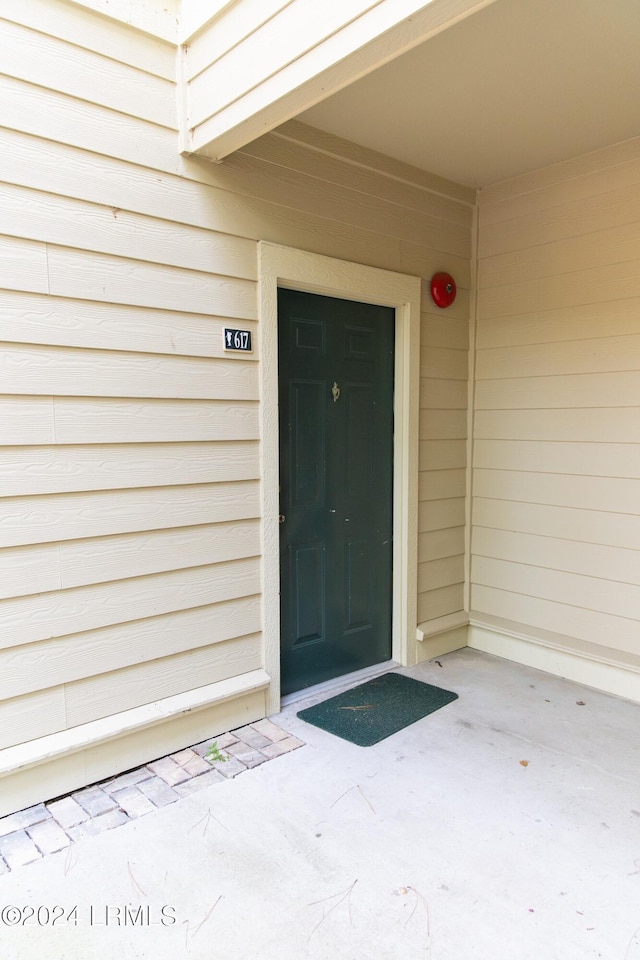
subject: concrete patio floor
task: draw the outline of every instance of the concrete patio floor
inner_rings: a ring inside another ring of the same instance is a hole
[[[305,746],[101,835],[80,840],[71,847],[0,877],[0,956],[17,960],[116,960],[186,958],[197,960],[468,960],[588,960],[640,960],[640,706],[478,652],[464,650],[403,672],[458,692],[460,699],[372,748],[359,748],[300,721],[295,714],[308,700],[288,705],[274,721],[305,742]]]

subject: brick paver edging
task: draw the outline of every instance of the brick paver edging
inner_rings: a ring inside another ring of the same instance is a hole
[[[98,834],[135,819],[217,782],[232,778],[245,771],[300,747],[304,743],[269,720],[265,719],[219,736],[147,764],[117,777],[83,789],[62,798],[39,804],[0,819],[0,875],[65,848],[81,838]],[[214,741],[225,760],[210,760],[205,757]]]

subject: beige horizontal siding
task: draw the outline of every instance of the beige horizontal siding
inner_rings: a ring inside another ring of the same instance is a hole
[[[466,489],[466,470],[463,466],[457,469],[426,469],[421,472],[419,482],[419,500],[432,500],[441,499],[453,496],[464,496]],[[431,459],[430,464],[438,461]]]
[[[258,400],[258,373],[256,364],[225,358],[210,362],[206,359],[120,353],[113,351],[84,350],[16,344],[3,344],[0,371],[4,388],[13,395],[23,391],[30,395],[57,393],[68,396],[147,397]]]
[[[575,442],[579,441],[601,443],[615,442],[624,443],[640,443],[640,423],[637,417],[637,410],[632,407],[604,408],[563,408],[562,418],[558,417],[556,411],[551,409],[517,410],[480,410],[476,412],[475,421],[476,436],[481,439],[538,440]]]
[[[0,0],[0,17],[5,20],[96,53],[172,82],[175,78],[175,46],[170,42],[158,43],[156,39],[117,21],[101,18],[97,30],[95,17],[89,10],[85,11],[66,3],[53,4],[48,0],[23,0],[18,4],[10,0]]]
[[[4,20],[0,22],[0,61],[6,74],[39,86],[96,103],[114,110],[172,129],[176,128],[175,83],[156,76],[143,69],[135,68],[82,47]]]
[[[481,192],[479,290],[475,397],[471,603],[475,613],[516,623],[521,633],[540,631],[586,643],[597,643],[609,656],[640,654],[638,635],[640,588],[640,333],[640,141],[636,140]]]
[[[476,525],[536,534],[549,537],[560,537],[575,542],[574,551],[579,554],[582,543],[610,545],[628,549],[636,549],[640,532],[640,521],[636,513],[620,511],[617,503],[618,512],[576,508],[569,505],[563,506],[506,502],[479,499],[475,501],[474,518]]]
[[[259,516],[259,482],[254,480],[139,488],[131,488],[50,495],[13,497],[0,499],[0,528],[3,545],[11,546],[103,536],[134,531],[191,526]]]
[[[62,444],[95,443],[148,443],[188,441],[242,440],[259,440],[258,403],[240,399],[236,402],[168,400],[154,399],[144,402],[133,400],[112,400],[102,397],[98,399],[72,398],[56,398],[54,402],[55,434],[57,442]],[[219,366],[213,366],[212,371],[214,378],[219,372]],[[0,401],[0,418],[3,406]]]
[[[0,726],[0,749],[41,736],[46,736],[64,730],[67,725],[65,706],[65,693],[63,685],[31,694],[23,695],[3,700],[1,707],[2,722]]]
[[[231,324],[228,318],[133,306],[128,304],[104,303],[38,294],[27,295],[24,291],[0,290],[0,341],[98,349],[197,357],[228,357],[223,348],[223,329]],[[257,327],[254,321],[243,320],[243,328],[252,331],[253,352],[244,359],[250,361],[258,359]]]
[[[90,678],[66,685],[65,695],[69,724],[77,725],[152,701],[172,696],[193,685],[196,676],[200,686],[242,675],[259,668],[262,662],[261,635],[256,634],[173,655],[169,658],[155,660],[148,664],[131,666],[111,673],[106,677]]]
[[[426,562],[447,557],[457,556],[463,553],[465,542],[465,526],[450,527],[419,534],[419,556]]]
[[[84,149],[108,158],[118,158],[132,164],[142,164],[154,169],[176,173],[181,169],[182,163],[176,152],[176,134],[167,128],[154,125],[89,101],[82,101],[13,77],[2,76],[3,95],[0,99],[0,117],[4,127],[48,140],[52,145],[61,144]],[[77,190],[84,189],[80,183]]]
[[[474,552],[480,557],[539,567],[548,570],[557,570],[613,582],[640,584],[640,551],[627,547],[614,547],[582,540],[578,551],[575,541],[557,537],[478,527],[474,531]]]
[[[464,584],[460,582],[451,585],[420,593],[418,597],[418,621],[423,623],[443,617],[449,614],[463,609],[464,603]]]
[[[63,590],[52,595],[44,594],[7,599],[0,602],[0,614],[4,626],[3,649],[23,644],[34,644],[40,641],[185,608],[208,605],[222,599],[258,593],[260,589],[259,565],[255,558],[230,561],[221,565],[190,568],[144,577],[135,577]],[[43,655],[39,648],[33,654],[36,658]],[[82,669],[82,664],[76,664],[73,670]]]
[[[63,637],[5,649],[0,654],[2,669],[0,687],[3,696],[21,694],[86,677],[110,672],[125,666],[148,661],[210,644],[213,637],[220,642],[259,630],[259,603],[254,597],[216,605],[168,612],[173,615],[161,619],[157,616],[132,622],[126,633],[122,629],[109,625],[103,628],[75,634],[73,638]],[[206,631],[202,627],[203,621],[208,625]]]
[[[46,244],[7,236],[0,236],[0,285],[4,289],[47,293],[48,287]]]
[[[0,597],[14,597],[46,592],[81,585],[111,581],[148,574],[216,563],[260,555],[260,532],[256,520],[243,520],[170,529],[152,530],[139,534],[114,535],[90,540],[85,539],[0,550]]]
[[[531,314],[519,316],[518,323],[514,324],[510,318],[486,318],[478,332],[477,344],[479,349],[510,345],[555,343],[565,341],[577,341],[595,339],[604,336],[622,336],[635,333],[637,316],[640,309],[640,298],[621,300],[612,300],[601,303],[583,304],[573,307],[553,308]]]
[[[170,484],[211,483],[219,481],[257,479],[259,475],[259,462],[257,444],[248,442],[238,443],[220,442],[211,444],[185,443],[136,445],[133,449],[118,445],[88,445],[24,448],[5,448],[0,465],[0,498],[30,494],[62,493],[83,490],[102,490]]]
[[[475,394],[480,409],[561,409],[569,407],[599,408],[604,407],[633,407],[640,388],[640,372],[635,370],[610,373],[577,374],[570,376],[562,376],[527,378],[507,378],[501,380],[476,382]]]
[[[5,184],[0,195],[0,217],[4,233],[36,240],[46,239],[48,243],[84,249],[90,248],[98,252],[163,264],[201,271],[213,270],[229,276],[252,277],[256,274],[252,245],[242,239],[213,234],[208,230],[182,225],[180,230],[171,222],[127,212],[117,207],[91,204],[37,190],[15,187]]]

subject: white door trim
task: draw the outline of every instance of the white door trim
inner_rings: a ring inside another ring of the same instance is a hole
[[[279,456],[277,286],[346,299],[390,306],[396,310],[395,330],[393,551],[392,658],[403,665],[414,664],[416,655],[417,591],[418,439],[420,347],[420,282],[419,278],[314,254],[262,241],[259,245],[259,338],[260,342],[261,458],[263,541],[263,612],[264,666],[271,679],[267,708],[269,715],[280,710],[279,515]]]

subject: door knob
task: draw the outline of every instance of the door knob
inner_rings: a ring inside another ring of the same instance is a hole
[[[285,515],[281,514],[280,514],[278,518],[280,524],[284,523],[286,518],[285,519]]]

